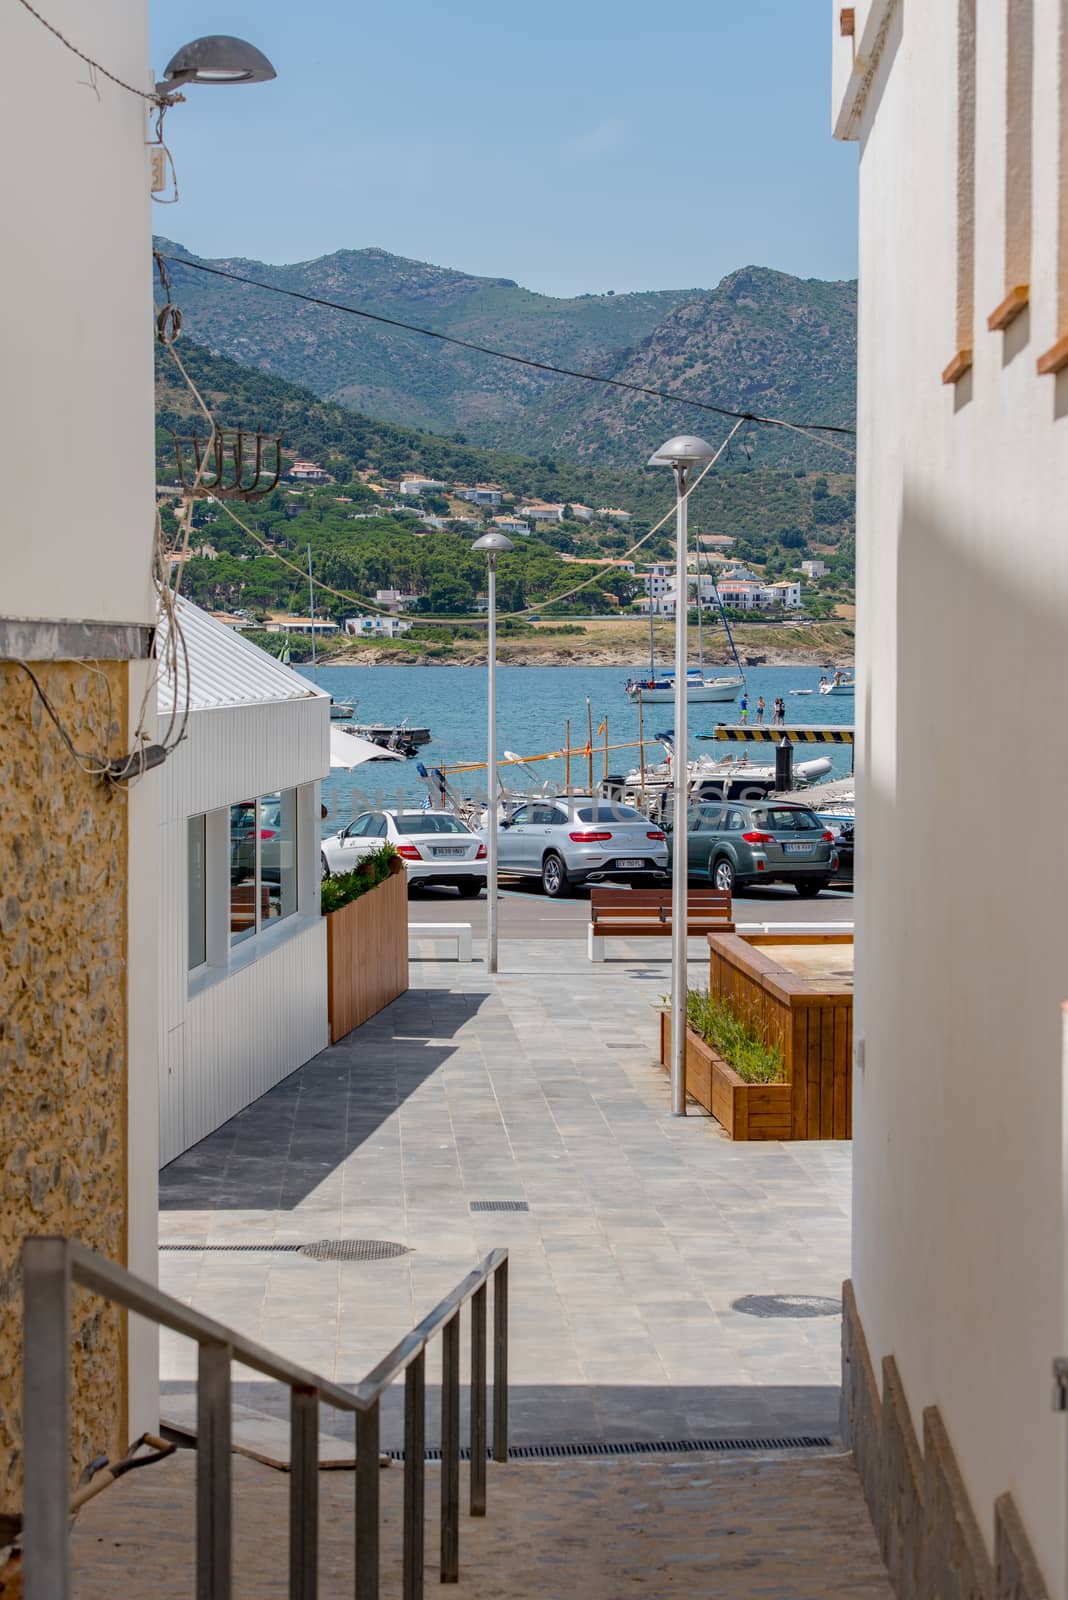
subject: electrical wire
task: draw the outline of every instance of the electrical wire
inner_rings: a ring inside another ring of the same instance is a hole
[[[503,351],[436,330],[408,323],[346,304],[247,277],[183,257],[163,256],[171,263],[197,271],[395,328],[539,371],[609,386],[695,408],[721,416],[762,425],[789,428],[802,433],[854,435],[855,429],[846,426],[815,423],[794,423],[748,411],[724,407],[669,391],[640,385],[621,379],[568,368]]]
[[[12,663],[21,670],[30,681],[45,712],[53,724],[64,745],[81,770],[91,777],[108,777],[111,763],[107,758],[88,752],[79,751],[65,728],[51,700],[33,669],[25,661],[16,660]]]
[[[17,0],[31,16],[32,16],[68,50],[85,63],[94,74],[99,74],[123,90],[151,104],[161,105],[162,97],[157,91],[149,92],[142,90],[120,78],[96,61],[72,42],[53,24],[46,18],[27,0]],[[95,89],[95,82],[89,85]]]

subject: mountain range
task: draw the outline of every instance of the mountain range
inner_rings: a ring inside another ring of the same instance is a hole
[[[635,466],[666,436],[679,430],[723,438],[724,419],[699,409],[555,375],[197,271],[196,261],[280,288],[328,299],[531,359],[684,394],[705,403],[781,417],[789,421],[852,424],[855,404],[856,284],[798,278],[751,266],[728,275],[717,287],[554,298],[524,289],[511,279],[480,277],[395,256],[381,249],[344,250],[306,262],[279,267],[243,258],[201,259],[172,241],[160,239],[188,335],[215,353],[300,384],[352,410],[479,445],[610,466]],[[777,428],[760,428],[747,445],[761,466],[851,470],[843,452]]]

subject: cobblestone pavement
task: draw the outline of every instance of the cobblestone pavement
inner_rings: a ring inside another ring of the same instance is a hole
[[[488,1517],[475,1520],[460,1514],[460,1582],[449,1590],[459,1600],[621,1600],[679,1595],[704,1600],[893,1600],[855,1472],[848,1456],[760,1461],[648,1458],[576,1463],[516,1463],[490,1468]],[[193,1453],[186,1453],[123,1479],[83,1509],[73,1534],[74,1600],[186,1600],[192,1593]],[[235,1457],[235,1600],[279,1600],[289,1592],[286,1547],[288,1477]],[[352,1594],[352,1474],[320,1473],[320,1592],[325,1600]],[[399,1538],[402,1473],[395,1469],[381,1473],[383,1600],[400,1596]],[[427,1592],[436,1589],[438,1469],[427,1467]]]
[[[342,1382],[355,1381],[492,1246],[511,1249],[513,1441],[540,1442],[837,1433],[840,1318],[834,1314],[802,1320],[748,1315],[736,1305],[743,1296],[806,1295],[837,1301],[848,1269],[850,1146],[842,1143],[732,1144],[704,1114],[672,1118],[667,1078],[657,1062],[657,1003],[668,986],[668,968],[631,948],[633,959],[591,966],[580,941],[503,942],[500,974],[492,979],[481,963],[413,962],[411,991],[337,1046],[332,1046],[161,1174],[161,1238],[168,1242],[268,1245],[339,1237],[399,1241],[412,1252],[394,1260],[326,1264],[288,1253],[169,1251],[160,1256],[163,1287],[270,1346]],[[163,1347],[164,1391],[188,1390],[196,1370],[193,1348],[167,1335]],[[285,1398],[245,1373],[237,1397],[254,1408],[277,1412]],[[471,1201],[527,1201],[528,1212],[473,1212]],[[386,1405],[382,1433],[387,1446],[400,1443],[396,1408]],[[701,982],[708,969],[696,959],[690,982]]]

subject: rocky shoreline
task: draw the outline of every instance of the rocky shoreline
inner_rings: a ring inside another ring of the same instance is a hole
[[[577,645],[573,648],[564,645],[533,649],[502,642],[498,652],[498,663],[507,666],[538,667],[619,667],[635,672],[646,668],[647,660],[633,650],[623,647]],[[320,665],[373,667],[378,666],[425,666],[485,667],[487,660],[486,651],[462,652],[458,650],[430,653],[367,647],[331,654],[328,661],[321,659]],[[839,667],[853,667],[853,653],[830,652],[825,646],[788,650],[768,647],[758,653],[766,656],[765,666],[821,666],[831,663]],[[726,670],[734,664],[729,661],[705,662],[709,671]],[[696,655],[690,655],[691,663],[697,664]]]

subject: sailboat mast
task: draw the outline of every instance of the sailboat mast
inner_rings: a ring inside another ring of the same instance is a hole
[[[696,580],[697,625],[698,633],[698,653],[701,678],[704,678],[703,639],[703,615],[701,593],[700,546],[700,542],[698,538],[698,552],[697,557]]]
[[[311,632],[312,664],[313,678],[316,673],[316,646],[314,597],[311,546],[308,542],[307,549],[307,557],[309,588],[309,609]]]

